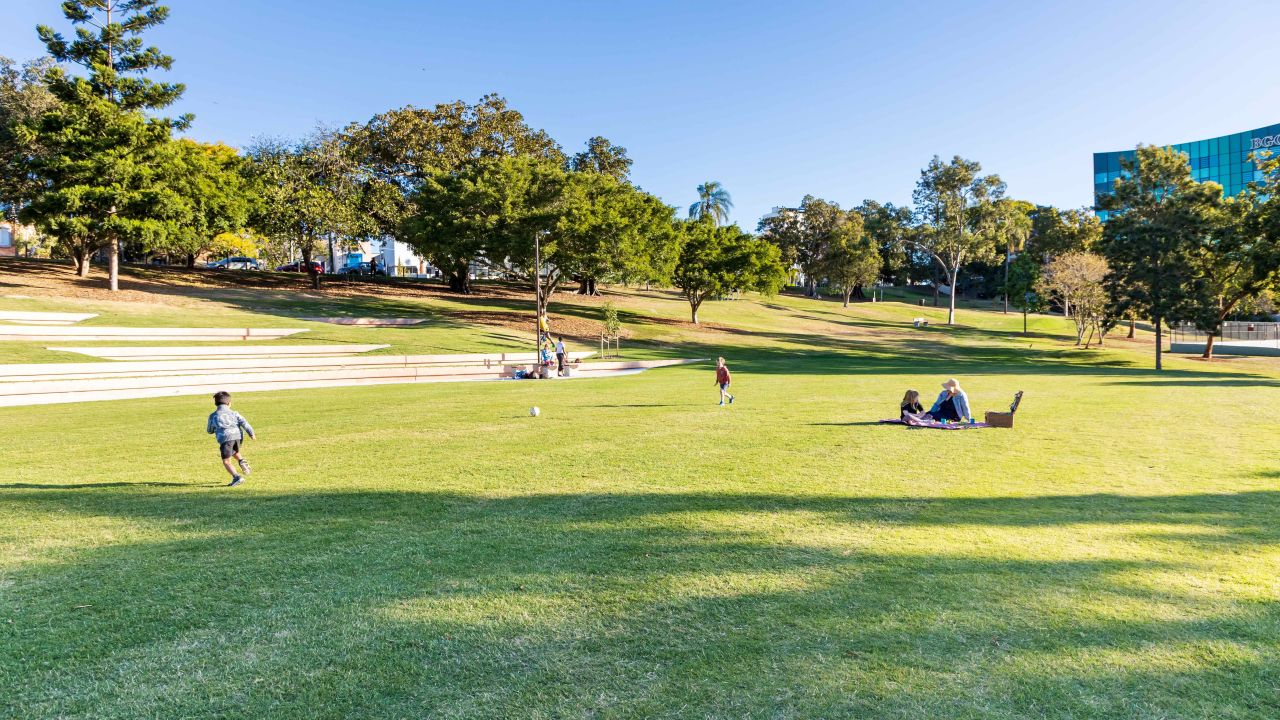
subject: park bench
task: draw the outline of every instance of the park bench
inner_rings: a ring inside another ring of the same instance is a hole
[[[913,324],[915,328],[928,327],[929,322],[926,318],[918,317],[913,319]]]

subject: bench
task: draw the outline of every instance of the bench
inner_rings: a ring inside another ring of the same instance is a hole
[[[922,317],[918,317],[913,319],[913,324],[915,328],[928,327],[929,323],[927,319]]]

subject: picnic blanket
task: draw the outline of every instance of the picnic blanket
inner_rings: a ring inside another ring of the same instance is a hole
[[[883,424],[898,424],[910,427],[927,428],[945,430],[961,430],[986,428],[993,427],[985,423],[944,423],[932,420],[927,421],[916,419],[906,420],[895,418],[879,420]]]

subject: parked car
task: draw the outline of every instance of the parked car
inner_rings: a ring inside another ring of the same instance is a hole
[[[373,270],[373,265],[369,262],[361,262],[355,265],[351,265],[344,267],[339,270],[339,274],[356,275],[386,275],[385,267],[381,264],[378,265],[376,271]]]
[[[299,261],[277,267],[275,271],[284,272],[308,272],[306,262]],[[324,274],[325,270],[323,264],[317,261],[312,261],[311,264],[316,274]]]
[[[209,268],[217,270],[260,270],[261,268],[259,261],[255,259],[246,257],[229,257],[222,260],[208,263]]]

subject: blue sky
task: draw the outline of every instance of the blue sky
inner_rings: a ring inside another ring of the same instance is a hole
[[[702,180],[721,180],[736,201],[732,218],[749,229],[771,206],[795,204],[808,192],[852,207],[867,198],[904,204],[929,157],[962,154],[1005,178],[1011,195],[1039,203],[1081,207],[1091,201],[1091,152],[1129,148],[1140,142],[1175,143],[1251,129],[1280,121],[1280,44],[1270,39],[1275,2],[983,2],[618,2],[365,0],[364,4],[329,0],[171,0],[172,19],[150,39],[176,58],[172,78],[189,86],[178,111],[196,113],[192,137],[243,146],[256,136],[298,136],[318,124],[339,125],[407,104],[422,106],[497,92],[571,152],[596,133],[626,147],[634,160],[633,180],[673,205],[687,208]],[[33,28],[40,21],[65,29],[56,0],[5,0],[0,11],[0,54],[26,60],[43,52]]]

